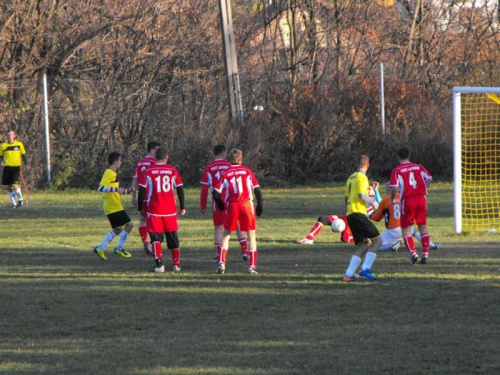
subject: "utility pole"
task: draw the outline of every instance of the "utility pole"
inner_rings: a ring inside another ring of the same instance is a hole
[[[220,13],[221,17],[221,28],[223,43],[223,47],[227,76],[228,98],[230,103],[231,115],[233,124],[238,123],[243,126],[244,118],[238,70],[238,68],[232,20],[231,5],[231,0],[219,0]]]

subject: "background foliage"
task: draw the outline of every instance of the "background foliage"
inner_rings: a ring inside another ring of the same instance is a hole
[[[492,8],[489,2],[476,1],[472,8],[466,2],[310,0],[232,1],[245,119],[244,125],[231,123],[228,107],[220,30],[218,1],[137,0],[117,1],[9,0],[0,4],[0,123],[3,130],[14,127],[28,148],[34,169],[33,179],[41,186],[45,180],[45,146],[41,89],[42,72],[47,72],[49,84],[50,135],[54,187],[95,186],[105,165],[105,155],[113,149],[124,153],[123,175],[131,175],[134,163],[141,157],[148,140],[159,140],[169,148],[171,160],[180,170],[186,182],[197,183],[202,166],[209,160],[212,146],[219,143],[242,148],[246,156],[245,162],[256,169],[260,178],[276,184],[342,180],[353,170],[352,159],[362,152],[373,157],[371,175],[384,178],[396,162],[394,151],[403,144],[411,146],[415,160],[426,165],[437,178],[448,179],[452,176],[451,89],[454,85],[499,86],[498,4]],[[378,74],[381,61],[386,66],[386,140],[381,139]]]

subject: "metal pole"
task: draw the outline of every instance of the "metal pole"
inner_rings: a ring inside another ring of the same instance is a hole
[[[454,87],[452,96],[453,110],[453,156],[454,194],[454,229],[457,234],[462,232],[462,173],[461,134],[461,93],[458,87]]]
[[[48,100],[47,77],[45,71],[43,77],[43,86],[44,108],[45,130],[46,146],[46,150],[47,172],[47,182],[50,183],[51,181],[50,150],[50,146],[49,119],[48,104]]]
[[[384,83],[384,70],[383,63],[380,63],[380,100],[381,122],[381,131],[382,139],[384,142],[386,137],[385,128],[385,104]]]

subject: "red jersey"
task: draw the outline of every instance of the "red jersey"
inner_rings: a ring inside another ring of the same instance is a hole
[[[241,202],[249,200],[253,200],[253,190],[260,186],[252,170],[243,165],[234,164],[230,166],[222,175],[221,180],[217,186],[214,186],[214,190],[221,194],[224,190],[226,195],[224,200],[228,203],[237,202]]]
[[[146,212],[149,214],[159,216],[172,216],[177,214],[177,209],[174,192],[175,189],[183,185],[182,179],[177,169],[169,164],[163,164],[157,163],[144,171],[146,184],[141,186],[146,188],[146,195],[145,199],[146,203]]]
[[[390,186],[394,188],[399,187],[400,199],[402,201],[407,198],[415,196],[425,196],[427,193],[427,188],[426,181],[432,180],[432,176],[430,174],[422,165],[409,162],[403,162],[392,170],[390,181]]]
[[[202,186],[200,197],[200,207],[203,211],[206,207],[208,191],[213,191],[214,187],[219,185],[221,181],[221,177],[224,172],[231,166],[230,162],[224,159],[218,159],[209,163],[205,168],[200,182]]]
[[[146,156],[138,162],[134,171],[134,173],[133,177],[138,183],[138,185],[145,186],[146,182],[144,173],[146,169],[156,164],[156,159],[152,156]]]

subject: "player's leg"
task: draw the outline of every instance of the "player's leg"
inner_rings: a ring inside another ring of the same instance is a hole
[[[151,246],[148,240],[148,230],[147,230],[145,209],[146,208],[142,207],[139,210],[139,225],[138,230],[143,246],[144,251],[147,255],[151,256],[152,255],[152,251]]]
[[[367,244],[367,247],[363,263],[359,275],[366,278],[370,280],[378,280],[371,272],[372,267],[376,259],[378,250],[382,244],[382,239],[380,238],[380,234],[378,230],[375,226],[373,222],[366,217],[360,217],[363,224],[362,230],[364,238],[363,242]]]
[[[219,254],[218,259],[217,261],[218,265],[217,273],[221,274],[225,272],[225,267],[227,254],[229,246],[229,242],[231,234],[231,230],[224,227],[223,236],[221,247],[221,250]]]
[[[239,222],[240,230],[244,231],[248,234],[249,248],[249,266],[247,271],[252,274],[256,274],[257,260],[258,256],[255,229],[256,231],[256,222],[255,213],[253,205],[251,201],[246,201],[241,204],[239,216]]]
[[[215,256],[214,261],[218,261],[221,250],[222,245],[222,241],[224,234],[224,229],[223,224],[219,225],[214,225],[214,242]]]
[[[180,249],[179,242],[177,234],[177,231],[173,231],[171,232],[165,232],[165,235],[167,244],[167,248],[171,251],[173,272],[179,272],[181,271],[180,264]]]
[[[121,255],[122,257],[129,258],[131,257],[131,254],[125,250],[125,245],[132,230],[134,225],[132,221],[130,221],[124,225],[122,230],[120,234],[118,243],[114,250],[115,254]],[[124,210],[123,214],[128,216]]]
[[[11,207],[13,208],[17,208],[16,196],[15,187],[12,185],[10,185],[7,189],[9,196],[9,198],[11,203]]]
[[[226,259],[229,247],[229,242],[231,233],[237,229],[238,225],[239,207],[239,203],[229,203],[226,208],[227,215],[225,216],[224,225],[223,237],[221,247],[221,249],[218,260],[218,266],[217,273],[224,273],[225,271]]]
[[[415,265],[419,259],[418,255],[416,251],[415,244],[413,238],[411,234],[412,227],[415,222],[416,206],[416,201],[413,199],[406,199],[401,202],[401,212],[400,225],[402,229],[402,233],[405,246],[411,258],[410,263],[411,265]]]
[[[12,167],[11,171],[12,173],[11,177],[12,183],[12,189],[14,196],[14,201],[17,196],[17,207],[19,207],[23,206],[23,199],[21,191],[20,182],[20,167]]]
[[[240,226],[238,222],[237,233],[238,239],[240,246],[242,258],[245,261],[249,260],[248,247],[248,233],[240,230]]]
[[[402,236],[401,227],[396,227],[398,228],[393,228],[385,230],[381,235],[382,244],[379,249],[379,251],[386,251],[388,250],[397,251],[401,245],[401,241],[399,240]]]
[[[12,208],[16,208],[17,207],[15,190],[13,184],[14,186],[15,179],[14,181],[13,168],[11,167],[5,166],[3,167],[2,178],[2,185],[5,185],[8,193]]]
[[[124,223],[122,218],[119,213],[113,213],[106,215],[109,221],[112,229],[106,234],[101,242],[97,246],[93,248],[93,252],[101,258],[101,259],[105,260],[107,259],[105,255],[104,250],[113,239],[120,234],[122,230],[122,226],[126,224],[127,222]]]
[[[319,235],[319,234],[322,230],[325,224],[326,225],[331,225],[332,219],[332,215],[323,215],[319,217],[318,218],[316,222],[309,232],[306,237],[296,242],[303,244],[313,244],[314,240],[315,237]]]
[[[151,220],[147,219],[147,225],[149,233],[151,243],[152,251],[155,262],[155,267],[153,267],[151,271],[157,273],[164,273],[165,269],[163,262],[162,246],[161,244],[164,239],[164,232],[151,232],[151,230],[156,230],[156,229],[153,223],[155,219]]]
[[[427,201],[424,195],[417,198],[416,208],[415,221],[418,227],[421,238],[422,250],[422,256],[421,263],[426,264],[429,256],[430,236],[427,225]]]
[[[422,242],[420,232],[413,227],[412,228],[412,236],[416,238],[419,242]],[[435,243],[431,240],[429,240],[429,249],[436,250],[437,250],[440,248],[440,244],[439,243]]]

